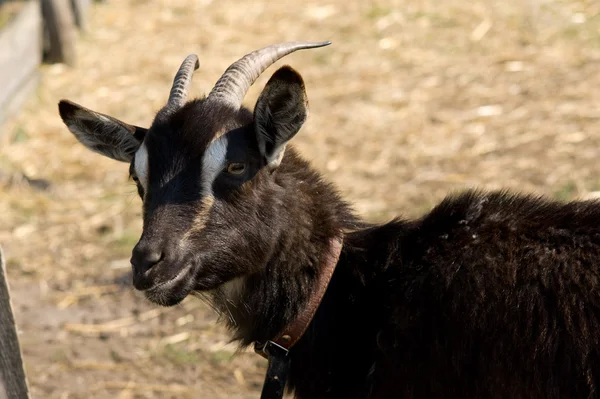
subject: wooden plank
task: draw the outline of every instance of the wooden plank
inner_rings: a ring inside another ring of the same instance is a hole
[[[76,65],[76,51],[75,47],[76,33],[76,29],[72,4],[70,0],[41,0],[42,17],[46,28],[47,45],[44,57],[44,61],[50,63],[64,63],[70,66]]]
[[[83,32],[88,32],[88,27],[89,11],[91,0],[71,0],[71,3],[74,15],[75,23],[78,28]]]
[[[0,108],[0,126],[11,116],[16,114],[21,109],[25,102],[38,87],[40,80],[40,72],[36,70],[31,73],[30,76],[23,78],[20,85],[13,94],[10,100],[4,108]],[[0,129],[0,135],[3,133]]]
[[[20,348],[10,297],[10,293],[6,273],[6,266],[1,247],[0,249],[0,398],[6,397],[12,399],[29,399],[29,393]]]
[[[35,87],[32,83],[41,62],[42,52],[42,30],[41,7],[39,1],[31,0],[26,2],[19,14],[0,31],[0,124],[9,116],[18,110],[27,94]]]

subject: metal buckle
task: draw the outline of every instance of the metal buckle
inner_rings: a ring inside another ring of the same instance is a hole
[[[263,358],[268,359],[272,356],[281,357],[287,357],[289,351],[275,342],[269,340],[265,343],[255,342],[254,348],[255,352],[263,357]]]

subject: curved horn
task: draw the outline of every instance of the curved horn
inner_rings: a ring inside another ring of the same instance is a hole
[[[185,103],[187,99],[190,84],[192,80],[192,75],[195,70],[199,68],[199,64],[198,55],[192,54],[186,57],[175,76],[168,100],[167,107],[171,110],[175,110],[181,108]]]
[[[291,42],[276,44],[260,49],[246,55],[228,67],[209,94],[208,99],[226,103],[232,105],[236,110],[240,108],[244,97],[250,87],[263,71],[281,58],[289,54],[298,50],[322,47],[332,43],[327,41],[325,42]]]

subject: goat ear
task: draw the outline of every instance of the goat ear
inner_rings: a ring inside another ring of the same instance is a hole
[[[275,72],[266,85],[257,102],[254,113],[254,124],[260,151],[270,168],[275,168],[280,164],[287,143],[299,130],[306,119],[308,112],[308,104],[303,79],[295,70],[288,66],[284,66]]]
[[[62,99],[59,103],[59,113],[64,123],[73,134],[84,146],[93,151],[119,161],[126,162],[131,162],[133,156],[141,144],[146,133],[147,129],[127,124],[109,116],[88,109],[72,102]]]

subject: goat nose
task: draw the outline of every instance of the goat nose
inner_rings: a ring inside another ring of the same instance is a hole
[[[133,250],[131,259],[131,263],[134,270],[134,274],[142,275],[152,268],[156,264],[162,259],[163,255],[161,251],[149,246],[145,245],[140,245],[139,242]]]

